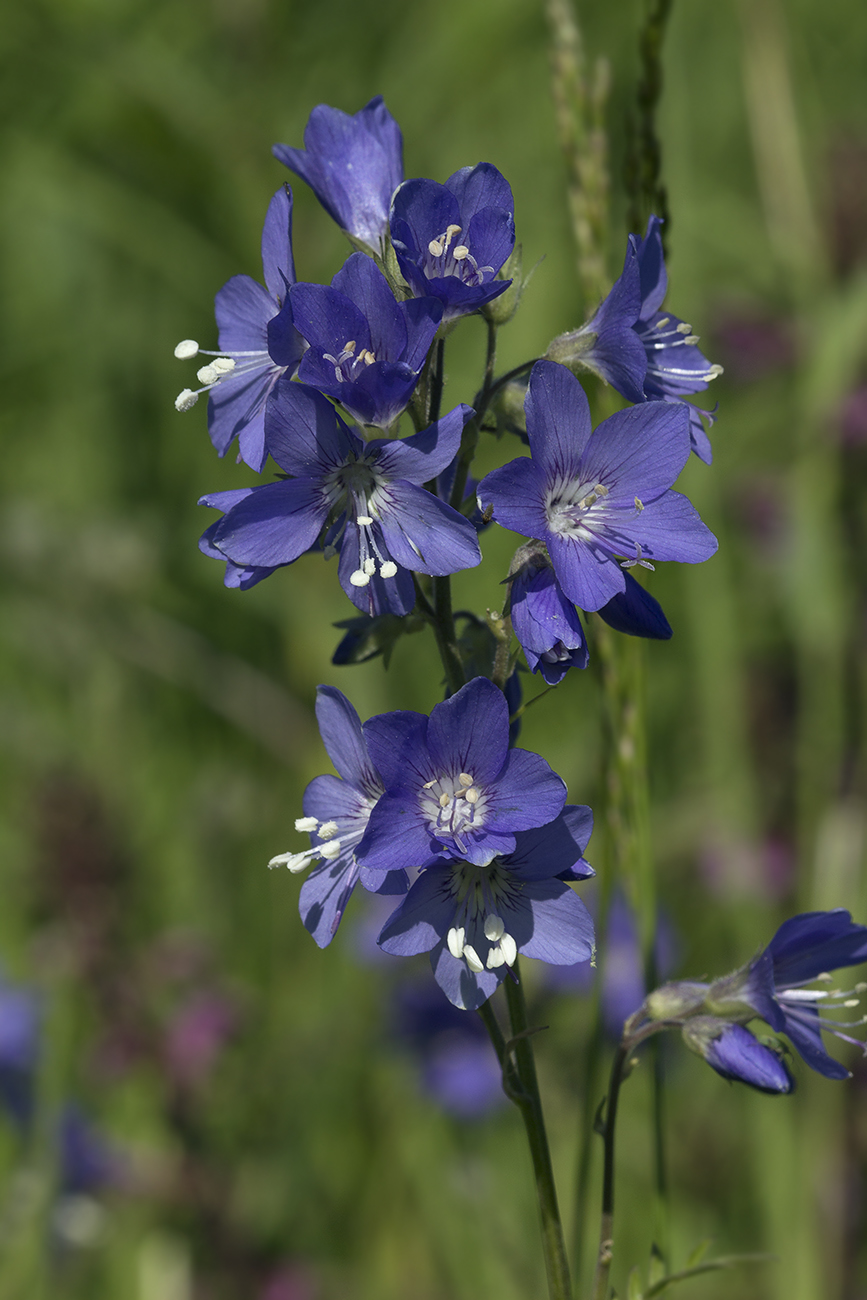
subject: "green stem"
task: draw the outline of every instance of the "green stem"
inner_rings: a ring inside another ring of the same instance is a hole
[[[445,339],[441,336],[436,343],[435,360],[430,385],[430,393],[428,411],[428,425],[432,424],[439,419],[444,379],[444,355]]]
[[[517,960],[513,968],[514,977],[505,979],[505,989],[510,1021],[511,1039],[507,1046],[514,1054],[521,1091],[514,1098],[524,1121],[534,1171],[542,1224],[542,1236],[550,1300],[572,1300],[571,1283],[548,1143],[538,1086],[533,1047],[528,1031],[527,1012]]]
[[[456,693],[465,683],[465,675],[462,661],[457,645],[452,603],[450,576],[432,578],[434,618],[434,631],[445,674],[447,690],[449,695]]]

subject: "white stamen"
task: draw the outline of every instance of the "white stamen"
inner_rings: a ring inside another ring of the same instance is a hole
[[[197,373],[197,377],[202,384],[211,385],[224,376],[230,373],[235,369],[236,363],[231,357],[217,357],[210,363],[200,368]]]
[[[468,803],[472,805],[477,803],[479,796],[479,791],[471,786],[465,793],[465,797]]]
[[[514,938],[508,934],[503,934],[500,943],[500,948],[503,954],[506,964],[511,967],[517,959],[517,947]]]
[[[722,366],[718,364],[712,364],[707,373],[706,378],[708,382],[723,374],[724,370]]]
[[[183,360],[192,358],[198,354],[199,346],[195,340],[187,339],[178,343],[174,350],[174,354],[175,358]]]
[[[454,224],[450,224],[447,228],[446,235],[447,241],[449,244],[454,236],[461,233],[461,226]]]
[[[489,951],[486,963],[488,969],[494,969],[499,967],[504,964],[505,960],[503,953],[500,947],[492,947]]]
[[[337,833],[339,829],[338,823],[334,820],[323,823],[319,829],[319,835],[322,840],[331,840]]]
[[[356,523],[360,526],[364,527],[372,525],[374,521],[372,517],[365,515],[358,515],[356,518]]]
[[[438,239],[429,241],[428,250],[431,255],[436,258],[442,256],[444,249],[444,245],[442,241]]]
[[[598,483],[593,487],[593,492],[599,497],[606,498],[610,491],[603,483]]]
[[[461,261],[466,259],[469,255],[469,248],[465,245],[457,245],[452,251],[452,255],[456,261]]]
[[[341,852],[341,845],[339,840],[318,847],[318,851],[322,858],[329,861],[333,860],[339,857]]]
[[[501,917],[494,913],[490,913],[486,918],[484,924],[484,933],[486,938],[493,943],[499,942],[505,931],[505,926]]]
[[[186,388],[178,395],[174,404],[177,411],[186,411],[192,408],[196,403],[198,399],[198,393]]]
[[[357,570],[350,575],[350,583],[354,586],[359,587],[363,587],[369,584],[370,580],[370,575],[361,570]]]
[[[462,772],[461,771],[458,778],[460,783],[465,789],[471,787],[473,784],[474,779],[472,775]]]
[[[683,342],[687,345],[697,345],[700,340],[700,336],[693,334],[685,338]]]
[[[439,796],[439,800],[438,800],[440,807],[444,808],[448,807],[451,800],[451,796],[444,792]]]
[[[376,571],[376,563],[374,559],[369,557],[363,561],[363,569],[368,578],[373,576]]]
[[[395,576],[397,572],[397,565],[392,561],[387,561],[380,567],[380,576],[383,578],[391,578]]]
[[[287,853],[275,856],[268,863],[269,869],[279,866],[286,866],[290,872],[296,873],[306,868],[310,864],[311,858],[309,852],[305,853]]]
[[[660,330],[666,327],[670,322],[670,317],[664,317],[658,321],[655,327]]]
[[[461,927],[453,927],[448,931],[447,938],[447,945],[451,954],[458,960],[464,953],[465,928]]]
[[[319,824],[318,819],[314,817],[305,817],[297,818],[294,823],[296,831],[304,833],[310,833],[315,832]]]
[[[676,327],[676,332],[685,335],[690,335],[692,331],[691,325],[685,322],[681,322]]]
[[[344,346],[343,350],[344,354],[349,354],[350,356],[354,354],[356,346],[356,340],[349,340]]]
[[[485,969],[478,955],[473,947],[468,944],[464,946],[462,954],[472,972],[480,973]]]

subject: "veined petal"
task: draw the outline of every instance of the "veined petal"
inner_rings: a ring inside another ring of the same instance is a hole
[[[867,927],[854,923],[849,912],[843,908],[824,912],[818,911],[806,913],[790,918],[781,925],[767,947],[773,959],[775,984],[779,990],[810,981],[822,973],[867,961]]]
[[[480,510],[492,508],[495,519],[500,525],[526,537],[544,538],[549,523],[543,505],[544,483],[541,473],[530,457],[519,457],[486,475],[478,486],[477,493]]]
[[[503,693],[487,678],[477,677],[432,710],[427,731],[427,742],[434,771],[472,774],[477,785],[494,781],[501,771],[508,756],[508,708]]]
[[[388,479],[403,479],[415,484],[427,483],[441,473],[452,463],[460,448],[462,430],[474,413],[472,408],[464,404],[460,404],[424,430],[404,439],[373,439],[368,445],[369,452],[376,452],[377,466]]]
[[[507,968],[503,966],[493,971],[471,972],[465,961],[454,958],[443,941],[431,952],[431,965],[437,982],[452,1004],[463,1010],[477,1010],[494,992],[504,977]]]
[[[551,822],[563,809],[566,796],[566,785],[541,756],[521,749],[510,749],[506,763],[489,795],[487,830],[507,829],[514,831],[522,831]],[[474,772],[472,766],[463,770]]]
[[[486,208],[502,209],[511,214],[515,211],[511,186],[494,165],[482,162],[473,167],[467,166],[455,172],[446,182],[446,188],[454,194],[463,217],[468,221],[478,212]]]
[[[364,735],[370,757],[380,774],[386,789],[394,789],[409,781],[423,785],[433,774],[425,743],[428,721],[427,715],[407,710],[399,710],[371,717],[363,726]]]
[[[228,511],[213,534],[213,542],[226,556],[237,564],[275,566],[291,563],[314,544],[327,516],[328,506],[318,486],[309,480],[297,479],[258,487],[251,494]]]
[[[587,612],[596,611],[625,589],[625,573],[617,563],[612,562],[610,551],[591,541],[586,542],[574,537],[564,537],[548,533],[545,538],[552,563],[559,582],[568,597]]]
[[[299,911],[304,925],[320,948],[325,948],[332,940],[343,916],[346,906],[358,880],[358,869],[351,857],[342,856],[334,861],[322,861],[311,870],[301,887],[299,898]]]
[[[321,393],[303,384],[292,381],[284,374],[274,386],[266,410],[265,425],[268,450],[281,469],[297,478],[318,478],[344,463],[350,454],[360,456],[364,444],[337,416],[331,404]]]
[[[291,188],[285,184],[275,194],[270,201],[263,228],[261,249],[265,283],[273,299],[279,303],[284,302],[288,287],[296,280],[292,243],[293,198]]]
[[[317,721],[324,745],[337,771],[346,783],[377,797],[382,791],[382,783],[369,756],[359,716],[349,700],[337,688],[320,685],[317,689],[316,712]]]
[[[648,220],[645,236],[639,243],[633,235],[629,238],[636,247],[638,264],[640,275],[641,299],[641,319],[646,320],[660,309],[667,292],[667,275],[664,259],[660,228],[663,223],[659,217],[651,215]]]
[[[850,1071],[827,1053],[823,1045],[818,1013],[813,1006],[799,1006],[797,1015],[789,1013],[785,1015],[785,1024],[784,1031],[808,1066],[828,1078],[842,1080],[850,1077]]]
[[[629,527],[629,536],[641,545],[643,555],[653,559],[697,563],[708,560],[718,549],[717,539],[705,525],[688,499],[680,493],[670,491],[646,507]]]
[[[593,922],[585,906],[569,886],[556,879],[536,879],[526,881],[521,897],[524,908],[532,916],[532,933],[519,947],[523,955],[557,965],[569,965],[592,958],[594,950],[594,929]],[[510,933],[516,934],[506,914],[503,918]]]
[[[688,460],[690,451],[688,411],[685,406],[666,402],[654,402],[631,407],[610,417],[599,425],[588,442],[581,466],[580,480],[592,483],[601,482],[608,488],[612,504],[623,496],[631,507],[637,494],[645,505],[670,488]]]
[[[312,347],[339,356],[348,341],[353,341],[358,352],[371,349],[371,339],[367,316],[360,306],[335,287],[302,282],[291,287],[290,302],[295,326]],[[362,252],[354,255],[369,264],[369,260]]]
[[[369,331],[369,342],[357,343],[358,352],[363,346],[371,348],[378,360],[403,361],[407,345],[406,321],[384,275],[370,258],[361,252],[356,252],[349,257],[332,281],[333,287],[359,308],[367,323]],[[346,334],[341,342],[356,338],[356,334]]]
[[[384,794],[371,813],[367,828],[356,850],[356,860],[367,869],[380,871],[405,870],[426,866],[438,856],[426,825],[422,818],[417,794],[413,791],[399,789]]]
[[[630,573],[625,572],[626,588],[597,611],[600,617],[617,631],[625,634],[653,639],[671,639],[672,630],[659,604]]]
[[[593,869],[582,858],[593,828],[593,815],[590,807],[569,805],[555,818],[544,825],[516,833],[516,845],[508,861],[508,870],[524,881],[554,877],[567,880],[585,879],[593,875]]]
[[[449,889],[451,869],[433,867],[421,873],[402,902],[386,923],[377,941],[384,951],[397,955],[408,956],[430,951],[443,938],[451,924],[455,909],[455,901]]]
[[[397,563],[410,571],[436,575],[450,574],[478,565],[481,557],[476,530],[468,520],[427,491],[408,482],[394,481],[376,502],[380,510],[380,526],[385,543]]]
[[[565,366],[544,360],[536,363],[531,373],[525,408],[531,453],[540,475],[547,482],[576,479],[581,476],[582,454],[591,436],[591,421],[588,401],[578,380]]]
[[[267,351],[267,324],[278,313],[279,305],[264,287],[249,276],[241,274],[233,277],[215,295],[215,315],[219,330],[219,347],[224,352]]]

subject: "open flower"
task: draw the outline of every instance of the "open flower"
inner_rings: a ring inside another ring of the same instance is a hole
[[[381,779],[371,760],[358,714],[348,700],[336,687],[320,686],[317,691],[316,714],[324,745],[339,775],[321,775],[308,784],[303,799],[303,816],[295,821],[296,830],[310,834],[311,846],[307,851],[279,854],[270,861],[269,867],[286,866],[293,874],[316,864],[301,889],[299,907],[303,923],[320,947],[328,946],[334,936],[357,881],[375,892],[397,894],[406,892],[406,876],[399,872],[381,873],[360,870],[354,852],[365,831],[371,811],[384,791]]]
[[[364,727],[369,751],[380,772],[386,791],[373,813],[357,857],[365,865],[375,869],[406,869],[425,866],[446,855],[484,867],[496,856],[515,851],[515,832],[546,824],[559,814],[565,801],[565,785],[540,756],[520,749],[509,749],[509,709],[503,693],[486,678],[478,677],[433,709],[430,717],[405,710],[373,717]]]
[[[644,239],[630,235],[622,274],[587,325],[555,339],[547,353],[548,359],[588,369],[601,377],[631,402],[662,400],[679,401],[686,396],[706,389],[709,383],[723,372],[721,366],[709,363],[697,347],[698,339],[689,324],[661,309],[668,288],[660,230],[661,218],[650,216]],[[711,447],[701,419],[713,423],[715,414],[685,403],[689,415],[692,450],[707,464],[712,460]]]
[[[402,274],[416,297],[436,296],[443,304],[443,322],[474,312],[505,291],[512,282],[495,278],[511,253],[515,242],[514,209],[511,187],[494,166],[480,162],[476,167],[459,169],[444,185],[423,178],[406,181],[395,193],[390,219],[392,240]]]
[[[590,808],[570,805],[550,824],[515,834],[515,849],[484,864],[443,858],[434,860],[420,875],[401,904],[383,928],[379,941],[385,951],[402,957],[430,951],[435,977],[451,1002],[462,1009],[475,1010],[491,996],[520,953],[560,966],[590,959],[594,951],[593,924],[587,910],[565,881],[583,879],[594,873],[582,857],[593,827]]]
[[[264,575],[255,571],[289,564],[315,545],[322,534],[326,556],[340,552],[338,576],[345,592],[364,614],[407,614],[416,602],[411,573],[446,575],[479,564],[481,557],[473,525],[420,486],[436,477],[458,452],[462,429],[473,410],[461,405],[425,430],[407,439],[363,441],[337,415],[329,401],[315,390],[284,377],[278,382],[268,408],[267,435],[269,452],[288,478],[249,490],[240,500],[238,493],[214,493],[200,501],[227,512],[205,535],[202,548],[231,562],[239,575],[236,585],[250,585]]]
[[[392,196],[403,179],[402,138],[400,129],[385,105],[382,96],[377,96],[353,116],[326,105],[319,105],[312,110],[304,132],[304,150],[280,144],[273,146],[273,155],[309,185],[327,212],[346,233],[375,252],[382,254],[387,236],[389,207]]]
[[[718,544],[685,496],[669,490],[689,456],[688,416],[683,403],[646,403],[615,414],[592,431],[587,399],[577,379],[563,366],[544,360],[533,366],[525,408],[531,459],[519,458],[488,474],[478,486],[479,507],[492,510],[498,524],[545,543],[558,583],[567,597],[585,611],[596,611],[626,589],[625,570],[637,565],[652,568],[654,559],[698,563],[714,554]]]
[[[273,386],[283,373],[295,374],[305,346],[284,306],[295,272],[291,243],[293,198],[289,186],[284,186],[271,198],[261,237],[265,288],[246,274],[235,276],[216,294],[215,311],[219,332],[219,352],[204,352],[193,339],[179,342],[174,353],[180,360],[203,354],[215,358],[197,372],[202,387],[197,390],[184,389],[175,401],[176,408],[183,411],[190,409],[203,392],[209,392],[208,419],[210,438],[221,457],[225,455],[234,438],[238,436],[241,459],[259,473],[266,459],[264,417],[266,403]]]
[[[336,400],[360,423],[387,429],[398,418],[410,400],[442,316],[442,303],[434,297],[415,298],[398,304],[381,270],[361,252],[352,254],[329,286],[297,283],[291,291],[289,309],[295,326],[310,345],[298,370],[299,379]]]

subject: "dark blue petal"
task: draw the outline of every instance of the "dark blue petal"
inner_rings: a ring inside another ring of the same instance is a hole
[[[551,484],[560,479],[570,480],[580,476],[583,453],[591,437],[591,422],[589,404],[580,383],[566,367],[543,359],[535,364],[531,373],[525,407],[528,435],[533,459],[546,483]]]
[[[462,772],[471,774],[476,784],[486,785],[499,778],[508,756],[508,708],[503,693],[487,678],[477,677],[432,710],[427,731],[427,744],[435,772],[455,774]]]
[[[349,701],[337,688],[322,685],[317,688],[316,717],[322,739],[331,760],[343,780],[366,794],[378,796],[383,789],[379,776],[370,759],[360,720],[355,709]]]
[[[511,186],[493,164],[481,162],[474,167],[467,166],[454,173],[446,182],[446,188],[452,192],[457,200],[462,217],[467,224],[476,213],[487,208],[503,209],[510,214],[514,212],[514,203]]]
[[[297,478],[317,479],[344,464],[350,455],[359,457],[364,444],[337,416],[331,404],[321,393],[303,384],[292,381],[284,373],[275,385],[267,405],[265,423],[268,450],[281,469]]]
[[[474,567],[480,563],[481,555],[476,531],[468,520],[432,494],[411,483],[398,480],[391,484],[377,504],[380,512],[380,528],[387,547],[396,562],[410,571],[442,576]]]
[[[637,257],[640,274],[641,298],[641,318],[646,320],[661,308],[667,289],[667,274],[665,266],[660,228],[663,223],[659,217],[650,215],[645,235],[637,247]],[[631,242],[635,243],[635,237],[631,236]]]
[[[850,1071],[826,1052],[823,1045],[818,1010],[813,1006],[801,1004],[794,1013],[784,1007],[785,1024],[784,1031],[808,1066],[825,1077],[837,1080],[842,1080],[851,1077]]]
[[[299,479],[266,485],[258,488],[227,512],[212,534],[212,543],[236,564],[274,567],[292,562],[314,544],[327,517],[328,505],[317,485],[308,480]]]
[[[653,639],[671,639],[672,630],[659,604],[630,573],[625,572],[626,588],[596,612],[610,626],[621,633]]]
[[[463,1010],[477,1010],[493,994],[506,973],[507,968],[503,966],[494,971],[471,972],[464,961],[454,958],[444,942],[431,952],[431,964],[436,980],[452,1004]]]
[[[843,908],[824,912],[818,911],[801,914],[783,922],[766,949],[773,958],[775,984],[779,990],[814,980],[819,974],[867,961],[867,927],[853,923],[850,913]]]
[[[265,283],[275,303],[283,303],[288,287],[296,280],[292,244],[292,230],[293,198],[291,188],[286,184],[280,188],[270,201],[263,228],[261,249]]]
[[[743,1082],[763,1092],[783,1094],[793,1091],[794,1082],[780,1058],[773,1051],[759,1043],[750,1031],[738,1024],[723,1023],[721,1030],[708,1044],[705,1058],[712,1067],[725,1078]]]
[[[455,900],[448,887],[451,877],[451,867],[424,870],[411,887],[406,897],[389,919],[379,936],[378,943],[385,951],[395,955],[408,956],[430,951],[444,937],[452,923],[455,911]]]
[[[339,858],[332,862],[324,861],[313,868],[302,885],[299,896],[299,911],[304,925],[321,949],[329,945],[336,932],[358,879],[358,871],[354,858]]]
[[[474,413],[471,407],[461,403],[425,430],[404,439],[376,439],[367,444],[368,452],[376,452],[378,468],[386,477],[400,479],[416,484],[424,484],[434,478],[449,466],[459,451],[463,428]]]

